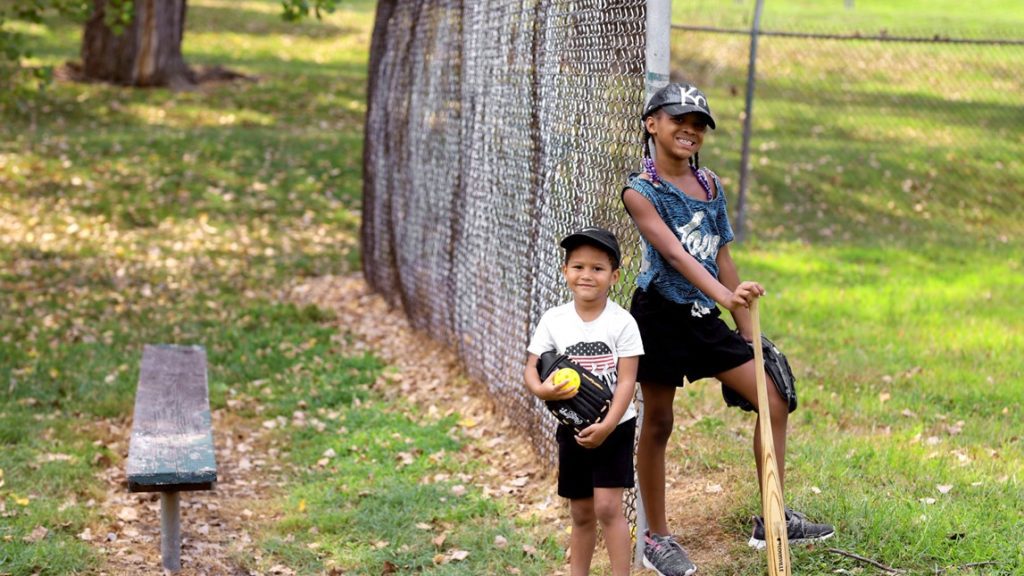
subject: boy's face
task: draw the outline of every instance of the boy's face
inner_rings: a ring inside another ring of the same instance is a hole
[[[589,245],[582,245],[575,248],[569,253],[567,261],[563,268],[563,274],[576,302],[596,302],[606,299],[611,286],[619,280],[619,269],[613,269],[611,258],[605,251]]]

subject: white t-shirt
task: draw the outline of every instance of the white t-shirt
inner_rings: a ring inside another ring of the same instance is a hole
[[[600,378],[614,391],[617,383],[617,362],[620,357],[631,357],[645,354],[635,319],[624,309],[609,298],[600,316],[593,321],[585,322],[579,317],[572,301],[548,310],[542,317],[527,348],[529,352],[538,356],[551,350],[568,355],[571,360]],[[620,423],[637,416],[632,400],[621,418]]]

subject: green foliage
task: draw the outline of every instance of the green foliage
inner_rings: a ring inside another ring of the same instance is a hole
[[[311,10],[318,20],[323,18],[325,14],[329,14],[334,12],[339,4],[339,0],[315,0],[311,2],[308,0],[281,0],[283,11],[281,17],[287,21],[296,21],[308,16],[309,17]]]
[[[94,5],[92,0],[28,0],[15,2],[0,2],[0,108],[13,107],[23,110],[49,87],[53,76],[53,65],[32,66],[24,63],[34,57],[29,39],[15,28],[20,25],[29,24],[41,25],[48,16],[55,14],[82,24],[93,14]],[[338,9],[338,0],[281,0],[281,17],[288,22],[296,22],[312,14],[319,20]],[[105,0],[102,8],[104,24],[117,35],[121,35],[134,19],[135,0]]]
[[[35,56],[26,35],[14,27],[25,24],[42,25],[47,15],[54,14],[83,23],[93,11],[93,2],[89,0],[30,0],[11,3],[0,3],[0,109],[12,106],[25,110],[30,101],[42,95],[52,82],[54,70],[52,65],[26,66],[23,62],[31,59]],[[106,24],[119,33],[133,20],[134,0],[107,0],[104,17]]]

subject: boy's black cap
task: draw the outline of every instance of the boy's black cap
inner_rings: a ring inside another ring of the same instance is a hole
[[[661,108],[668,114],[674,117],[693,112],[700,113],[707,117],[708,126],[715,130],[715,122],[704,93],[694,86],[686,83],[670,83],[656,92],[651,98],[642,116],[643,120]]]
[[[571,250],[583,244],[595,245],[609,252],[613,257],[613,263],[615,267],[618,267],[621,261],[621,254],[618,242],[614,234],[606,229],[595,227],[585,227],[567,236],[561,240],[560,246],[567,250]]]

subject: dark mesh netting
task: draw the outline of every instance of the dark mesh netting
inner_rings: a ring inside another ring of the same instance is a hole
[[[643,100],[644,44],[644,0],[549,1],[495,0],[488,1],[422,0],[380,3],[372,48],[366,135],[363,230],[364,268],[369,283],[394,303],[401,303],[414,325],[457,347],[472,378],[485,382],[497,405],[524,427],[543,459],[555,461],[554,420],[521,382],[527,342],[543,311],[571,297],[562,280],[559,239],[581,225],[597,224],[616,231],[624,250],[624,273],[612,297],[627,306],[636,255],[636,233],[618,201],[625,175],[636,166],[640,151],[640,111]]]

